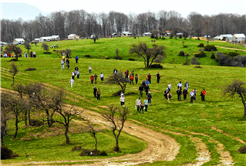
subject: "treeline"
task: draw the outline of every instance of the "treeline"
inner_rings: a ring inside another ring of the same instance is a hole
[[[208,35],[215,36],[221,34],[227,34],[242,33],[246,34],[246,15],[228,14],[221,14],[209,16],[200,14],[192,11],[186,18],[181,17],[181,14],[175,11],[168,11],[163,10],[156,13],[149,12],[145,13],[135,14],[131,13],[127,15],[123,13],[111,11],[108,14],[104,13],[89,13],[83,10],[68,11],[70,12],[60,11],[51,13],[48,17],[39,15],[36,19],[29,21],[22,21],[21,19],[14,21],[5,19],[1,20],[1,41],[8,42],[12,42],[14,38],[22,37],[27,40],[32,40],[43,36],[56,35],[60,35],[60,39],[65,39],[70,34],[74,33],[82,37],[86,37],[94,34],[100,36],[98,37],[110,36],[114,33],[120,33],[123,31],[129,31],[136,35],[141,35],[145,32],[153,30],[158,30],[160,34],[168,30],[172,32],[174,35],[178,32],[182,32],[186,36],[191,35],[199,37],[203,35]]]

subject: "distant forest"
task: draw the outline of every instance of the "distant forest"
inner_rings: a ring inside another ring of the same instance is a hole
[[[246,15],[230,14],[221,14],[209,16],[200,14],[192,11],[186,18],[182,17],[177,11],[158,11],[157,13],[149,12],[137,14],[127,14],[112,11],[107,14],[105,13],[89,13],[83,10],[68,11],[70,12],[61,11],[52,13],[48,16],[37,16],[34,20],[28,21],[17,20],[15,21],[3,19],[1,21],[1,41],[8,42],[12,42],[14,38],[23,38],[30,41],[35,38],[39,38],[43,36],[60,35],[60,39],[65,39],[70,34],[76,34],[83,38],[94,34],[100,37],[110,36],[114,33],[120,33],[123,31],[129,31],[136,35],[141,35],[145,32],[154,31],[158,30],[158,33],[162,34],[169,29],[174,35],[178,32],[181,32],[188,36],[190,35],[199,37],[205,35],[215,36],[221,34],[227,34],[242,33],[246,34]]]

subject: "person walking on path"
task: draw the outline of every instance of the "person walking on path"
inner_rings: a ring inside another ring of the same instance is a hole
[[[73,88],[74,78],[73,80],[72,76],[69,82],[71,84],[71,88]]]
[[[74,79],[75,74],[73,70],[72,72],[72,78],[74,81]]]
[[[95,83],[96,84],[97,77],[98,77],[96,73],[95,73],[94,77]]]
[[[140,114],[142,110],[143,115],[144,113],[144,104],[141,100],[140,103]]]
[[[159,83],[160,77],[159,71],[156,75],[157,79],[157,83]]]
[[[201,92],[201,100],[204,101],[205,101],[205,98],[206,92],[204,88]]]
[[[149,106],[148,102],[148,98],[146,97],[144,101],[145,108],[145,112],[147,112],[148,104]]]
[[[96,90],[96,94],[97,100],[101,101],[100,100],[100,98],[101,92],[99,87],[97,91]]]
[[[134,81],[134,76],[132,74],[130,77],[130,84],[133,84],[134,86],[134,82],[133,79]]]
[[[137,112],[141,113],[140,112],[139,110],[140,106],[140,101],[141,103],[140,96],[136,101]]]
[[[145,90],[146,86],[146,81],[144,80],[143,79],[142,84],[142,85]]]
[[[96,86],[94,86],[93,91],[94,96],[96,99],[97,90]]]
[[[170,101],[172,97],[172,96],[170,92],[170,90],[167,95],[167,98],[170,105]]]
[[[169,81],[168,88],[170,92],[171,90],[171,83]]]
[[[187,88],[184,88],[183,93],[184,100],[186,101],[186,98],[188,93]]]
[[[140,96],[142,97],[143,93],[143,87],[141,83],[139,87]]]
[[[164,92],[164,96],[166,100],[168,100],[167,96],[168,92],[169,92],[171,91],[167,88]]]
[[[151,82],[151,77],[150,72],[147,76],[147,78],[149,82],[150,84]]]
[[[90,64],[89,68],[89,72],[91,75],[92,71],[92,68]]]
[[[79,59],[77,55],[76,55],[75,59],[76,63],[78,63],[78,59]]]
[[[151,93],[149,92],[147,96],[148,97],[148,101],[149,105],[151,105],[151,101],[152,97]]]
[[[66,61],[66,65],[69,70],[69,59],[67,57]]]
[[[102,72],[100,75],[101,80],[101,84],[103,82],[104,78],[104,76]]]
[[[135,81],[137,85],[138,79],[138,75],[136,73],[135,77]]]
[[[61,69],[64,69],[64,60],[62,58],[61,63]]]
[[[148,95],[149,89],[150,89],[148,85],[147,84],[145,89],[146,95]]]
[[[94,78],[93,73],[90,77],[91,83],[92,84],[93,84]]]
[[[120,97],[121,107],[124,107],[125,103],[125,99],[124,95]]]
[[[182,89],[182,85],[181,80],[177,85],[178,90],[180,88],[181,91]]]
[[[193,89],[190,93],[190,98],[191,98],[190,102],[193,103],[194,97],[194,91]]]
[[[79,78],[80,74],[78,70],[77,73],[77,78]]]
[[[117,73],[117,70],[116,67],[113,71],[113,73]]]
[[[176,90],[178,97],[178,101],[181,101],[181,91],[180,86],[177,91]]]
[[[185,86],[185,87],[187,90],[188,93],[189,84],[188,81],[186,81]]]

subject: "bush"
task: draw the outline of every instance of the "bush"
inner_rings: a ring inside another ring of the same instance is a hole
[[[184,56],[185,54],[183,50],[181,50],[178,55],[180,56]]]
[[[183,65],[190,65],[188,64],[190,63],[187,62],[183,63]]]
[[[102,150],[104,151],[98,151],[98,155],[103,156],[107,156],[108,155],[106,151]]]
[[[196,66],[193,68],[203,68],[200,66]]]
[[[217,48],[213,45],[208,45],[204,47],[204,50],[207,51],[211,51],[214,50],[212,51],[217,51]]]
[[[165,37],[162,37],[162,40],[165,40]]]
[[[41,121],[36,119],[30,119],[30,125],[33,126],[38,126],[36,127],[41,126],[45,124]]]
[[[130,58],[127,60],[131,61],[135,61],[135,59]]]
[[[91,56],[89,55],[85,55],[85,57],[91,58]]]
[[[191,60],[191,64],[196,65],[200,65],[200,62],[195,58],[197,57],[192,57]]]
[[[209,58],[214,59],[216,58],[212,50],[211,55],[211,57]]]
[[[151,37],[151,38],[155,38],[154,34],[152,32]]]
[[[120,148],[115,146],[113,149],[113,151],[118,152],[120,151]]]
[[[161,63],[164,58],[163,56],[158,55],[154,61],[154,62],[159,63]]]
[[[198,53],[200,54],[195,54],[195,57],[201,58],[202,57],[206,57],[206,53],[202,52]]]
[[[73,152],[74,151],[78,151],[82,150],[81,146],[74,146],[71,151]]]
[[[88,149],[84,149],[79,155],[80,156],[89,156],[91,152],[92,151]]]
[[[185,45],[182,47],[186,48],[189,46]]]
[[[24,71],[29,71],[38,70],[36,68],[29,68]]]
[[[239,147],[238,152],[241,153],[245,154],[246,152],[246,146],[240,148]]]
[[[43,52],[43,54],[53,54],[50,52]]]
[[[13,158],[13,151],[9,149],[5,146],[1,146],[1,159],[9,159]]]
[[[230,58],[233,58],[239,55],[239,53],[235,52],[229,52],[228,55]]]
[[[153,64],[148,67],[152,68],[162,68],[164,67],[160,64]]]
[[[120,90],[112,94],[112,96],[120,96],[122,90]]]
[[[204,45],[205,44],[201,43],[196,47],[204,47]]]
[[[119,56],[115,56],[117,57],[115,57],[113,58],[117,60],[121,60],[123,59]]]

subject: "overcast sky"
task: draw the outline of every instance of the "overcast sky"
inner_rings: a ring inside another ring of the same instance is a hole
[[[13,2],[26,3],[35,6],[44,12],[48,14],[52,12],[63,10],[68,11],[73,10],[82,9],[90,13],[94,12],[95,13],[105,12],[106,13],[113,10],[113,11],[122,12],[126,14],[130,13],[136,13],[136,14],[150,11],[152,12],[156,12],[160,10],[164,10],[169,11],[173,10],[179,13],[185,18],[189,13],[194,11],[203,15],[213,15],[221,13],[229,13],[238,14],[242,15],[246,13],[246,0],[194,0],[190,1],[184,0],[180,1],[180,0],[124,0],[100,0],[102,1],[94,0],[41,0],[43,1],[37,0],[0,0],[2,2]]]

